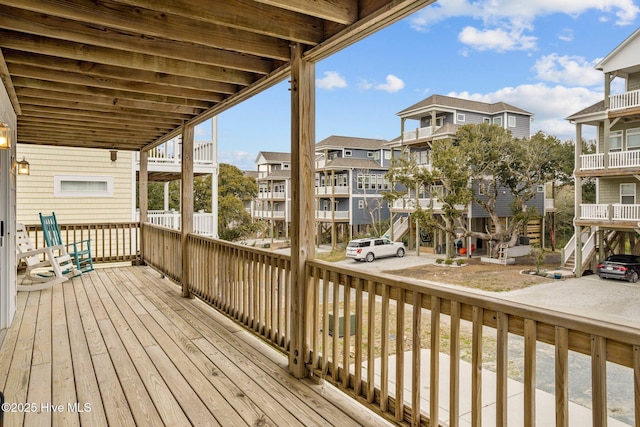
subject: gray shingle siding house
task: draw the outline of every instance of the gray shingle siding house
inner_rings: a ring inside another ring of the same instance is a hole
[[[317,203],[316,220],[319,225],[318,236],[325,241],[331,241],[334,247],[340,241],[346,241],[356,234],[362,233],[371,225],[373,220],[383,221],[389,218],[390,214],[388,204],[382,200],[382,192],[391,189],[385,175],[391,162],[391,150],[385,145],[389,142],[385,140],[339,136],[331,136],[316,144],[316,186],[315,190]]]
[[[419,166],[428,169],[432,168],[431,157],[431,148],[434,141],[453,137],[460,127],[467,124],[491,123],[509,130],[513,136],[520,138],[530,138],[530,125],[533,114],[520,108],[503,102],[487,103],[439,95],[433,95],[401,111],[397,114],[401,119],[401,136],[388,144],[390,148],[402,149],[415,159]],[[436,215],[442,212],[434,201],[436,197],[425,190],[418,192],[411,190],[405,198],[395,201],[391,209],[396,223],[396,217],[409,216],[416,208],[416,204],[424,208],[430,206]],[[473,202],[470,206],[460,206],[473,230],[484,230],[489,227],[488,212]],[[511,204],[513,198],[506,189],[499,192],[497,203],[499,217],[506,219],[512,215]],[[538,195],[527,205],[537,210],[541,215],[545,212],[544,187],[540,187]],[[429,243],[434,246],[443,245],[446,237],[442,233]],[[393,236],[396,241],[409,231],[406,227]],[[465,245],[472,245],[477,248],[481,247],[481,242],[471,239]],[[417,121],[419,128],[410,128],[408,120]],[[431,188],[432,193],[442,191],[442,187],[436,185]],[[478,183],[472,183],[475,194],[479,194]],[[540,231],[537,238],[542,238]]]

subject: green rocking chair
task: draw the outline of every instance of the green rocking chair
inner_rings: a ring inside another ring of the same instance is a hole
[[[77,269],[82,272],[88,272],[94,270],[91,252],[90,240],[84,240],[77,242],[66,244],[62,242],[60,230],[54,212],[50,215],[44,215],[41,213],[39,214],[46,246],[51,247],[59,245],[65,245],[68,253],[73,259]]]

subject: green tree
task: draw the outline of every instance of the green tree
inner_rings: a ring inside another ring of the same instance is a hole
[[[245,210],[245,202],[250,202],[256,198],[258,190],[257,184],[255,179],[251,177],[245,176],[241,170],[234,166],[226,164],[220,164],[218,180],[218,229],[220,238],[226,240],[237,240],[256,232],[261,228],[261,224],[252,222],[251,215]]]
[[[423,169],[413,170],[410,159],[405,160],[408,174],[401,177],[395,176],[396,180],[409,188],[423,186],[427,189],[436,184],[442,186],[443,191],[430,193],[442,205],[443,215],[434,217],[431,209],[418,209],[414,214],[422,226],[439,228],[453,235],[460,233],[465,237],[470,236],[494,243],[493,247],[497,251],[497,244],[508,241],[514,244],[518,236],[518,232],[527,221],[538,215],[536,211],[527,208],[527,203],[536,196],[538,186],[558,177],[560,166],[558,155],[562,150],[558,139],[540,132],[529,138],[522,139],[514,138],[508,130],[492,124],[463,125],[452,139],[434,141],[431,152],[433,172]],[[471,230],[461,207],[474,202],[486,211],[493,226],[483,231]],[[506,224],[501,221],[498,212],[498,202],[503,193],[511,194],[513,201],[511,206],[512,216]]]

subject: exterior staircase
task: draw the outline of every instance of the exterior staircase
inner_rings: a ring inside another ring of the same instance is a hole
[[[382,235],[396,242],[401,240],[403,236],[407,233],[409,226],[409,221],[407,216],[400,216],[393,224],[388,230]],[[393,229],[393,238],[391,238],[391,233]]]

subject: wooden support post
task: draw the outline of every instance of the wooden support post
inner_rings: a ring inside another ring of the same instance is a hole
[[[310,318],[311,310],[307,310],[308,298],[312,295],[309,288],[311,281],[307,280],[305,268],[306,261],[314,258],[313,236],[314,226],[314,165],[315,127],[315,64],[302,59],[302,44],[294,44],[291,50],[291,122],[292,198],[291,263],[292,296],[291,313],[291,339],[289,357],[289,368],[294,377],[301,378],[307,375],[305,363],[309,354]]]
[[[139,209],[140,235],[140,245],[139,243],[140,252],[139,259],[142,264],[144,264],[145,249],[144,244],[144,229],[143,224],[147,222],[148,200],[148,151],[141,151],[140,154],[139,181],[138,197]]]
[[[181,236],[182,258],[182,273],[181,277],[182,287],[182,296],[186,298],[191,297],[189,286],[191,260],[189,255],[188,246],[188,235],[193,232],[193,215],[194,209],[193,184],[193,162],[194,140],[194,127],[190,125],[184,125],[182,134],[181,173]]]

